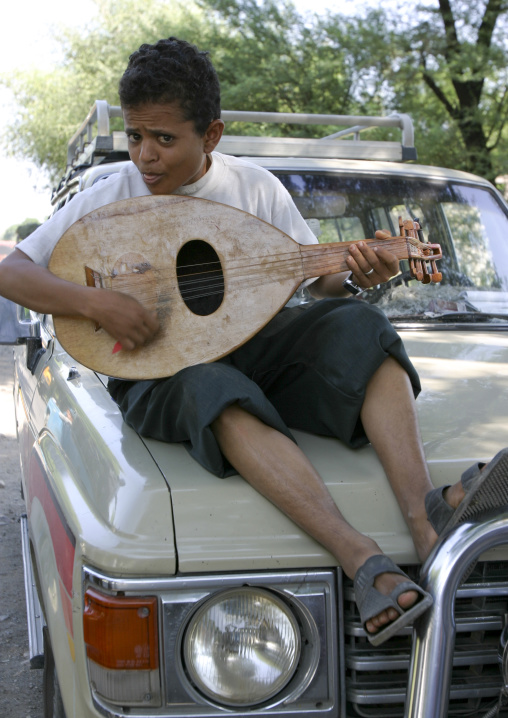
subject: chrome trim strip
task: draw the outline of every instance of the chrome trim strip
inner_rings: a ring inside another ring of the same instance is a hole
[[[31,668],[42,668],[44,664],[44,650],[43,629],[45,625],[42,609],[40,604],[32,566],[29,537],[28,532],[28,521],[26,515],[22,515],[20,520],[21,532],[23,567],[27,616],[29,647],[29,656]]]
[[[244,581],[257,583],[265,581],[272,583],[275,579],[278,583],[285,583],[314,581],[323,576],[330,576],[332,569],[327,570],[301,571],[284,571],[280,573],[273,571],[252,572],[224,574],[212,574],[207,576],[193,575],[188,576],[180,574],[172,577],[156,578],[148,576],[144,578],[136,577],[130,578],[109,576],[97,570],[84,566],[83,570],[84,578],[89,580],[96,585],[113,592],[124,591],[138,592],[175,590],[193,588],[206,590],[233,587]]]

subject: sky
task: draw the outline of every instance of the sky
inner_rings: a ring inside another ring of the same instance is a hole
[[[9,3],[9,12],[4,14],[2,38],[0,45],[0,74],[17,69],[52,66],[56,58],[56,47],[52,40],[51,29],[59,24],[77,26],[82,18],[95,11],[95,6],[91,0],[80,0],[79,3],[67,0],[25,0],[25,2]],[[8,156],[7,150],[0,146],[0,238],[7,228],[28,218],[45,219],[52,210],[49,201],[50,193],[46,177],[28,162],[21,162]],[[12,119],[13,113],[11,98],[5,88],[0,88],[0,128]]]
[[[52,29],[60,25],[77,27],[90,19],[97,10],[92,0],[43,0],[24,0],[24,2],[9,3],[9,12],[3,16],[2,39],[0,46],[0,74],[17,69],[28,69],[32,67],[50,67],[58,57],[56,44],[52,41]],[[50,191],[47,187],[47,178],[31,164],[9,157],[6,150],[0,146],[0,238],[6,229],[31,217],[41,221],[49,215],[51,208],[49,201]],[[335,12],[352,12],[358,4],[355,0],[292,0],[300,12],[313,12],[318,14],[329,9]],[[0,88],[0,129],[13,118],[14,109],[8,93],[5,89]]]

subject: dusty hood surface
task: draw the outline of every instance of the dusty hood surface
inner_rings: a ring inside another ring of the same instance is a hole
[[[487,459],[508,443],[508,336],[507,332],[443,331],[402,332],[406,347],[421,377],[423,389],[417,403],[426,455],[435,485],[453,483],[472,462]],[[313,567],[335,565],[332,557],[237,476],[221,480],[202,470],[183,448],[150,441],[148,446],[170,485],[173,507],[179,572],[199,572]],[[353,452],[335,440],[294,432],[297,440],[325,480],[334,498],[348,520],[361,531],[373,537],[387,553],[400,563],[417,561],[416,556],[406,527],[382,469],[371,446]]]

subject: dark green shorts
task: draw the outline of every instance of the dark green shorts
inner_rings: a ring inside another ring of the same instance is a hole
[[[394,356],[408,373],[416,397],[420,390],[419,378],[406,353],[400,337],[380,310],[358,299],[330,299],[282,310],[269,324],[243,346],[219,361],[187,368],[166,379],[134,382],[110,380],[109,390],[121,409],[125,421],[141,435],[168,442],[183,442],[193,457],[208,470],[221,477],[235,473],[221,453],[209,426],[227,406],[237,403],[269,425],[293,439],[289,427],[337,438],[354,448],[368,443],[360,418],[367,382],[387,357]]]

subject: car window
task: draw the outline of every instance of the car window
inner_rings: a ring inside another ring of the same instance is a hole
[[[398,218],[417,218],[422,226],[426,240],[441,245],[443,259],[438,261],[438,268],[444,277],[438,285],[422,285],[408,276],[408,261],[401,261],[401,274],[390,282],[363,294],[362,298],[378,305],[391,317],[418,315],[428,317],[452,314],[469,322],[471,314],[484,314],[482,321],[508,321],[508,216],[506,207],[492,189],[478,185],[426,178],[383,176],[355,176],[338,173],[276,173],[290,193],[303,216],[318,227],[319,243],[351,241],[374,237],[375,229],[389,229],[394,236],[399,234]]]
[[[499,222],[496,204],[488,193],[479,191],[471,187],[464,187],[459,190],[464,202],[444,202],[442,208],[454,245],[459,271],[467,274],[476,286],[491,289],[500,289],[503,285],[503,277],[497,273],[508,263],[508,245],[506,234],[502,235],[504,224]]]

